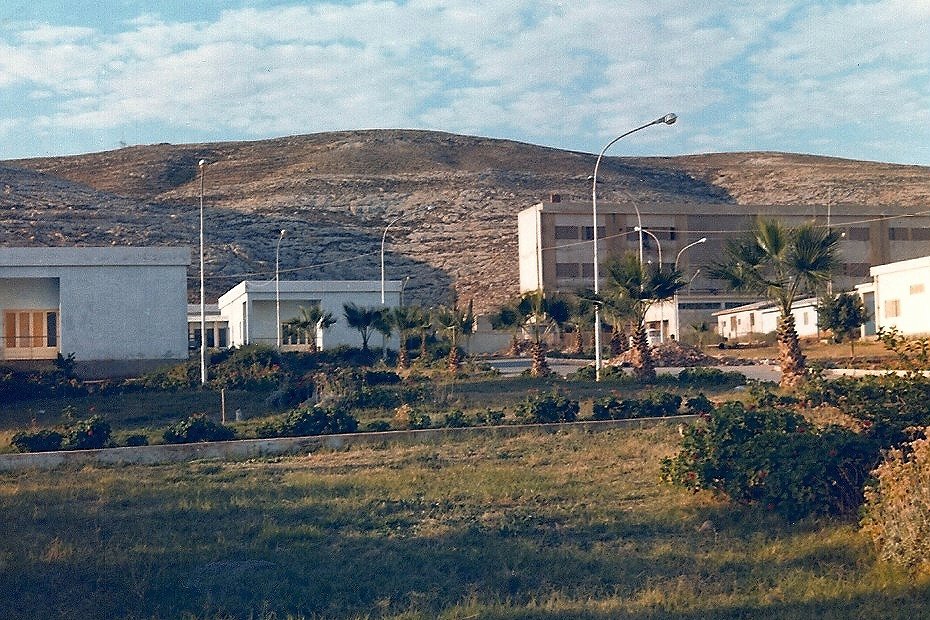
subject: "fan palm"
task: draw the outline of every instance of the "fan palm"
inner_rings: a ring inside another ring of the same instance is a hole
[[[331,312],[325,312],[317,305],[312,305],[308,307],[300,306],[298,316],[287,321],[286,325],[299,334],[305,336],[310,352],[317,352],[318,335],[321,330],[329,328],[336,323],[336,319]]]
[[[511,330],[512,336],[508,355],[513,356],[519,355],[520,349],[518,335],[523,323],[522,318],[516,307],[516,304],[509,303],[502,306],[496,311],[490,315],[490,322],[493,329],[497,330],[504,329]]]
[[[443,328],[443,335],[450,341],[450,351],[447,365],[450,372],[457,372],[461,365],[461,359],[458,348],[458,339],[460,335],[470,336],[474,327],[474,315],[469,311],[462,311],[457,306],[450,307],[440,307],[435,314],[434,321]]]
[[[781,383],[784,387],[794,386],[802,380],[805,374],[805,359],[801,351],[791,306],[800,295],[814,293],[826,285],[838,264],[838,244],[840,237],[836,232],[808,224],[795,228],[786,227],[778,221],[760,218],[745,237],[727,244],[723,262],[716,264],[711,271],[712,277],[725,280],[732,289],[753,293],[774,302],[780,313],[776,332],[782,376]]]
[[[645,323],[645,317],[648,310],[653,304],[671,299],[685,284],[679,270],[658,265],[642,265],[636,255],[628,254],[621,258],[608,260],[605,264],[606,279],[602,301],[606,308],[613,308],[629,317],[632,324],[631,365],[637,378],[642,381],[652,381],[655,377],[655,370],[649,345]]]
[[[530,375],[536,377],[543,376],[551,373],[546,360],[546,351],[543,339],[552,331],[565,325],[570,316],[570,305],[563,297],[551,296],[547,297],[540,289],[523,295],[515,307],[522,320],[522,324],[530,331],[532,338],[530,354],[531,358]]]
[[[407,369],[410,365],[409,354],[407,346],[407,340],[411,332],[419,328],[423,322],[423,311],[419,308],[415,306],[400,306],[392,309],[389,313],[389,323],[397,330],[399,339],[398,348],[398,355],[397,366],[402,369]]]
[[[379,331],[383,332],[386,328],[385,310],[380,308],[366,307],[361,307],[353,303],[347,303],[343,304],[344,314],[348,325],[359,332],[362,339],[362,348],[364,352],[369,352],[369,340],[374,331]]]

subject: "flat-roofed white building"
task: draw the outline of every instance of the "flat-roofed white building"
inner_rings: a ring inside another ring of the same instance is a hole
[[[755,335],[764,335],[776,331],[780,314],[779,309],[770,300],[744,305],[713,313],[717,321],[717,333],[723,338],[736,341],[749,339]],[[799,338],[817,338],[820,334],[817,324],[817,298],[806,298],[795,301],[792,307],[792,313]]]
[[[279,334],[284,348],[307,344],[298,341],[286,326],[287,322],[299,316],[301,307],[319,306],[324,312],[330,312],[337,321],[332,327],[319,331],[317,346],[321,348],[331,348],[344,345],[359,347],[362,343],[360,334],[346,323],[343,305],[349,302],[361,307],[381,307],[381,281],[345,281],[281,280],[276,288],[275,280],[261,281],[243,281],[221,296],[218,305],[219,313],[228,320],[230,347],[251,344],[276,345]],[[402,288],[402,281],[391,280],[384,283],[385,308],[399,307]]]
[[[923,336],[930,335],[930,255],[918,258],[875,266],[870,271],[873,281],[869,287],[860,287],[860,293],[866,302],[867,307],[873,314],[876,329],[887,329],[894,328],[906,336]],[[873,303],[870,308],[868,303],[871,299]]]
[[[4,361],[48,360],[74,353],[79,372],[89,375],[132,374],[161,363],[187,359],[186,317],[187,271],[191,258],[190,248],[181,247],[30,247],[26,248],[0,248],[0,310],[2,314],[0,357]]]

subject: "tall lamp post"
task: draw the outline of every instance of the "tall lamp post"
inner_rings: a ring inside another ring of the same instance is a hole
[[[597,229],[598,225],[597,210],[597,175],[602,158],[608,149],[619,140],[631,134],[653,125],[662,124],[670,125],[676,122],[677,115],[670,113],[653,121],[619,135],[608,143],[601,151],[597,158],[592,179],[593,252],[594,264],[593,262],[594,293],[599,294],[599,266]],[[595,304],[594,330],[595,336],[595,358],[596,381],[600,381],[602,361],[601,357],[600,334],[600,304]],[[642,240],[640,236],[640,249],[642,246]]]
[[[690,248],[707,242],[707,237],[703,237],[695,241],[686,245],[680,249],[676,255],[674,267],[677,272],[679,261],[683,253]],[[674,296],[675,320],[675,337],[681,342],[680,331],[680,316],[678,304],[678,293],[676,292]],[[697,271],[692,278],[697,276]],[[689,294],[690,292],[690,280],[689,282]]]
[[[200,274],[200,324],[201,328],[200,333],[201,338],[200,349],[201,385],[205,386],[207,381],[206,360],[206,341],[205,298],[204,257],[204,177],[206,160],[202,159],[198,163],[200,175],[199,228],[199,252]]]
[[[276,348],[280,349],[282,342],[281,334],[280,297],[279,277],[280,247],[281,243],[287,231],[283,229],[280,232],[276,247],[275,280],[276,321]]]
[[[388,223],[384,230],[382,237],[380,256],[381,276],[381,305],[384,306],[386,302],[385,299],[385,250],[386,238],[389,228],[402,218],[402,215],[396,217]]]
[[[647,234],[654,239],[657,245],[658,261],[658,265],[661,270],[662,263],[662,252],[661,245],[660,241],[656,235],[650,231],[645,229],[640,226],[635,227],[635,231],[639,232],[641,240],[643,233]],[[640,242],[640,252],[642,252],[642,242]],[[639,260],[642,261],[642,258]]]

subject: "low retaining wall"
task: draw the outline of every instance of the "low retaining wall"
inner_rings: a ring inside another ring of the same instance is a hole
[[[9,454],[0,455],[0,471],[12,471],[34,469],[52,469],[64,467],[131,465],[150,465],[197,460],[241,460],[281,455],[309,453],[325,449],[340,450],[356,446],[396,444],[433,443],[476,436],[509,437],[527,433],[550,434],[564,430],[592,432],[621,428],[635,429],[649,427],[668,422],[691,422],[698,416],[684,415],[673,417],[594,421],[552,424],[509,425],[488,427],[448,428],[402,431],[362,432],[349,434],[277,438],[113,448],[94,450]]]

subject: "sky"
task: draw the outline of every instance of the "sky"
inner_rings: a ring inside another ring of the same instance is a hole
[[[930,0],[701,0],[328,0],[319,2],[224,0],[4,0],[0,6],[0,159],[103,151],[138,144],[247,140],[338,130],[381,128],[428,129],[521,141],[596,154],[617,136],[673,111],[679,117],[677,124],[651,126],[611,145],[609,154],[642,156],[760,150],[804,153],[907,164],[930,165]]]

